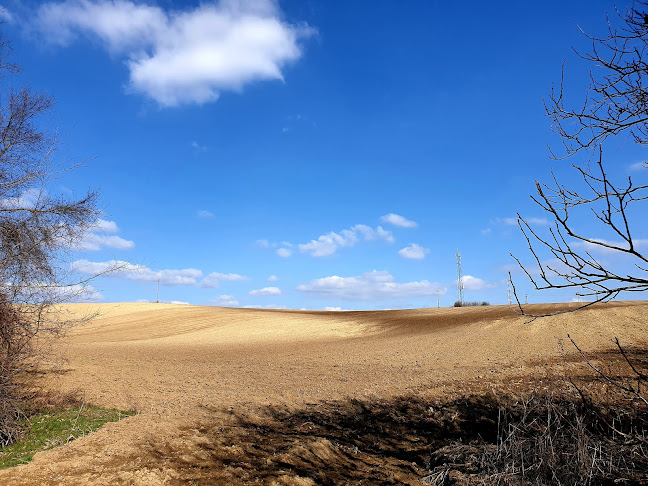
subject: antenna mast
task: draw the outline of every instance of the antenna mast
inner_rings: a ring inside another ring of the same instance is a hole
[[[159,303],[159,293],[160,285],[160,281],[158,278],[157,284],[158,282],[157,291],[157,298],[156,303]]]
[[[508,305],[512,305],[512,298],[511,285],[511,281],[509,278],[507,281],[507,295]]]
[[[458,249],[456,254],[457,262],[457,282],[458,296],[458,300],[463,306],[464,300],[464,286],[462,274],[461,263],[461,256]]]

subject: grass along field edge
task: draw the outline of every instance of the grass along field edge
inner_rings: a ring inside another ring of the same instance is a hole
[[[8,446],[0,448],[0,469],[8,468],[29,463],[32,459],[35,453],[56,447],[92,433],[108,422],[115,422],[136,414],[134,411],[123,411],[86,405],[82,405],[75,408],[41,412],[25,419],[23,425],[25,432],[20,440]]]

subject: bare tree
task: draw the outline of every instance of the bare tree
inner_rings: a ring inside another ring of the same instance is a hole
[[[564,74],[558,90],[552,89],[549,102],[545,104],[546,112],[552,120],[552,127],[562,138],[565,153],[563,157],[568,157],[582,150],[596,149],[609,138],[628,133],[638,144],[648,144],[648,94],[645,80],[648,75],[648,64],[645,59],[648,36],[648,3],[644,0],[635,0],[624,14],[616,10],[613,20],[607,19],[607,34],[601,38],[583,33],[591,42],[590,52],[576,54],[595,67],[590,72],[590,83],[582,106],[576,110],[564,104]],[[623,25],[616,27],[618,20]]]
[[[97,194],[91,190],[79,198],[54,195],[48,191],[48,185],[78,164],[67,164],[56,157],[57,134],[44,128],[46,117],[52,110],[53,99],[45,93],[35,93],[24,87],[16,89],[10,88],[8,78],[2,78],[0,92],[0,444],[11,442],[18,432],[17,426],[21,413],[23,395],[19,377],[43,356],[45,338],[62,333],[68,321],[55,305],[78,294],[83,288],[83,282],[75,281],[69,273],[66,256],[77,240],[96,224],[100,213],[97,207]],[[18,71],[17,66],[7,63],[8,45],[0,41],[0,70],[5,73]]]
[[[513,256],[537,290],[576,288],[577,295],[588,297],[589,301],[564,312],[570,312],[615,298],[622,292],[642,292],[648,290],[648,255],[641,252],[642,236],[636,237],[637,226],[632,224],[632,216],[646,214],[647,185],[634,185],[630,177],[622,185],[613,181],[603,163],[603,146],[613,138],[625,134],[639,144],[648,144],[648,87],[645,82],[648,78],[648,64],[644,58],[648,44],[648,1],[634,2],[625,14],[615,11],[615,21],[623,23],[618,29],[608,17],[606,37],[595,37],[585,34],[591,42],[591,51],[579,56],[594,66],[590,73],[590,82],[583,105],[577,109],[569,108],[564,101],[564,76],[557,91],[553,88],[549,101],[545,103],[547,115],[551,118],[554,131],[562,137],[564,154],[551,153],[555,160],[581,154],[586,155],[586,163],[571,166],[580,174],[581,188],[567,187],[554,176],[552,186],[536,181],[536,195],[531,198],[550,216],[554,223],[548,235],[543,235],[518,214],[518,222],[538,269],[531,271]],[[634,271],[627,273],[617,271],[593,256],[595,249],[626,255],[632,262]],[[592,235],[576,230],[581,217],[588,217],[600,224]],[[552,257],[549,263],[541,259],[540,250],[548,251]],[[517,300],[520,313],[534,318],[544,316],[527,313]]]
[[[526,267],[512,255],[537,290],[556,289],[574,289],[589,300],[569,309],[547,314],[531,313],[522,306],[516,294],[519,313],[532,319],[574,311],[616,298],[623,292],[646,292],[648,288],[648,253],[642,248],[648,243],[645,219],[648,212],[648,185],[635,185],[630,177],[619,183],[619,177],[612,177],[603,162],[604,149],[619,137],[644,145],[648,144],[648,74],[648,0],[638,0],[623,14],[616,11],[612,21],[608,18],[607,36],[601,37],[587,36],[591,43],[590,52],[578,55],[593,66],[584,104],[577,109],[568,108],[564,100],[564,75],[558,90],[553,90],[545,107],[554,130],[561,138],[564,152],[551,154],[554,159],[582,156],[585,162],[571,165],[579,177],[565,186],[552,172],[553,180],[551,184],[536,183],[536,193],[532,198],[554,223],[548,230],[534,228],[518,214],[518,223],[535,263],[534,267]],[[613,358],[604,354],[588,356],[568,334],[569,339],[587,364],[604,385],[601,389],[606,399],[628,412],[647,409],[648,362],[615,339],[616,348],[622,357],[621,364],[614,371],[597,363],[612,364]],[[622,437],[625,446],[635,447],[643,452],[648,442],[645,436],[646,414],[637,414],[635,423],[622,423],[597,412],[597,417],[615,437]],[[593,403],[580,386],[570,380],[587,406]],[[623,264],[609,264],[609,255],[624,256]],[[584,230],[583,220],[593,224],[588,232]],[[597,251],[606,255],[606,259],[594,257]],[[542,259],[547,252],[550,258]]]

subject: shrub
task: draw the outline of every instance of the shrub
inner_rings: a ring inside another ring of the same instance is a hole
[[[14,307],[9,304],[4,296],[0,294],[0,367],[1,371],[0,376],[0,445],[6,445],[17,439],[20,433],[20,422],[22,418],[22,401],[19,388],[15,381],[16,374],[20,371],[23,359],[28,352],[29,340],[24,331],[19,314]]]
[[[457,301],[454,303],[454,307],[460,307],[481,306],[489,306],[490,304],[489,302],[485,301],[480,302],[478,301],[469,301],[465,302]]]

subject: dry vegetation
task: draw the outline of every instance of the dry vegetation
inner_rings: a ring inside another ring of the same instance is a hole
[[[617,336],[638,369],[646,363],[645,317],[648,303],[609,303],[588,310],[540,320],[529,325],[506,307],[498,306],[370,312],[322,312],[270,311],[155,304],[107,304],[99,306],[100,317],[75,329],[56,351],[68,359],[67,366],[32,376],[35,380],[59,392],[81,391],[87,404],[141,412],[127,421],[105,425],[99,431],[58,448],[37,454],[31,464],[0,472],[0,484],[541,484],[566,484],[642,484],[647,466],[643,429],[646,408],[594,373],[566,337],[568,332],[597,367],[611,377],[636,377],[610,338]],[[97,306],[70,305],[73,313],[84,314]],[[531,308],[541,313],[560,309],[559,304]],[[579,386],[585,402],[568,379]]]

